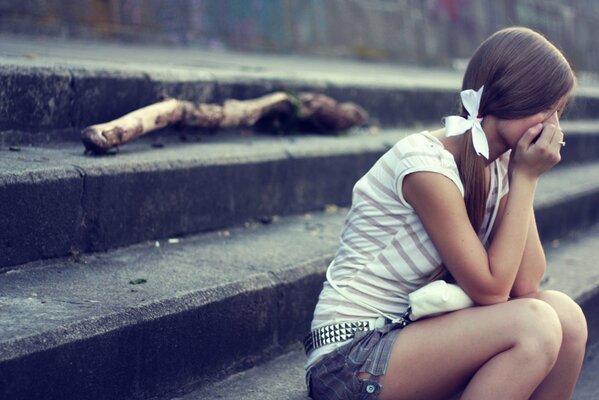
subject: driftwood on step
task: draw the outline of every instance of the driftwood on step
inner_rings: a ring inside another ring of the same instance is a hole
[[[296,96],[283,92],[276,92],[255,99],[245,100],[226,100],[222,105],[202,103],[198,104],[183,100],[169,99],[141,108],[112,121],[86,127],[80,134],[87,151],[94,153],[104,153],[111,149],[129,142],[149,132],[175,124],[204,128],[212,131],[229,128],[244,128],[256,126],[266,129],[282,130],[286,129],[301,130],[338,131],[362,124],[368,119],[368,113],[356,103],[340,103],[325,95],[307,92],[300,93]]]

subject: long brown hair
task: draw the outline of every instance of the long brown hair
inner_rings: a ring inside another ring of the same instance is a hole
[[[482,43],[471,58],[463,79],[462,90],[472,89],[477,90],[484,85],[483,93],[479,108],[479,115],[484,116],[491,115],[503,119],[515,119],[530,116],[549,109],[572,92],[576,81],[571,66],[560,51],[539,33],[525,27],[511,27],[496,32]],[[485,174],[486,160],[477,154],[473,146],[471,131],[467,131],[464,136],[463,145],[459,153],[458,168],[464,187],[464,198],[470,222],[478,234],[484,218],[488,187],[485,184]],[[431,276],[430,280],[441,279],[454,280],[443,264]],[[468,115],[461,104],[458,112],[463,116]]]
[[[463,79],[462,90],[471,89],[477,90],[484,85],[479,111],[480,116],[492,115],[501,119],[515,119],[530,116],[549,109],[573,90],[575,83],[575,76],[569,63],[558,49],[540,34],[530,29],[521,27],[513,27],[498,31],[482,43],[471,58]],[[458,167],[465,190],[465,201],[470,221],[474,229],[478,232],[484,218],[487,189],[485,182],[485,159],[475,153],[471,138],[471,131],[467,131],[459,157]],[[465,117],[465,111],[461,105],[459,113]]]

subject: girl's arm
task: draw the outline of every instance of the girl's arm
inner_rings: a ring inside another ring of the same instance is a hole
[[[530,213],[529,228],[529,232],[523,256],[516,279],[512,288],[511,293],[511,297],[521,297],[539,291],[540,287],[540,282],[546,270],[546,261],[545,254],[540,239],[534,213],[534,209],[531,208]],[[556,111],[547,120],[548,123],[555,125],[558,138],[560,137],[559,133],[560,129],[559,116],[562,112]],[[515,164],[510,157],[510,162],[508,174],[511,180],[511,173]]]
[[[559,161],[559,150],[555,147],[561,138],[556,138],[554,126],[546,126],[536,143],[532,143],[544,126],[540,124],[529,129],[520,140],[515,156],[515,162],[510,184],[511,188],[502,217],[488,252],[482,245],[469,221],[463,199],[455,184],[443,175],[430,172],[418,172],[407,176],[402,187],[404,198],[412,205],[440,254],[444,263],[458,283],[477,304],[491,304],[506,301],[514,284],[528,241],[530,216],[537,180],[541,174]]]
[[[534,213],[531,208],[528,235],[523,255],[514,284],[511,290],[510,297],[521,297],[539,291],[540,287],[540,282],[544,274],[546,267],[546,261],[544,251],[539,236]],[[503,197],[500,205],[496,221],[497,221],[496,227],[500,223],[508,196]],[[491,238],[494,239],[494,231]]]
[[[511,292],[511,297],[521,297],[539,291],[540,287],[540,282],[545,272],[546,266],[545,254],[540,240],[533,209],[530,214],[529,232],[522,260],[513,286]]]

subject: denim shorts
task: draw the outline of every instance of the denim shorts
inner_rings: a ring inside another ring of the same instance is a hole
[[[336,349],[325,356],[309,369],[306,378],[310,397],[316,400],[355,399],[364,399],[373,400],[378,399],[382,386],[379,382],[380,376],[385,375],[393,345],[403,326],[399,324],[389,324],[382,328],[373,330],[357,332],[354,338],[348,343]],[[363,380],[356,376],[362,372],[370,373],[370,377]]]

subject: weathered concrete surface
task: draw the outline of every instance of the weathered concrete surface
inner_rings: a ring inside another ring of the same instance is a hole
[[[407,132],[398,130],[373,137],[361,133],[344,137],[255,137],[186,144],[173,140],[161,140],[166,147],[154,150],[152,142],[142,141],[126,146],[117,156],[87,157],[82,154],[82,146],[74,143],[65,145],[58,149],[23,147],[17,152],[0,149],[0,219],[6,229],[0,230],[0,267],[46,258],[99,250],[175,235],[182,235],[242,224],[246,221],[323,209],[326,204],[348,204],[351,200],[351,190],[356,181],[366,172],[381,154]]]
[[[583,229],[599,220],[599,210],[597,206],[599,202],[599,192],[596,188],[599,183],[599,163],[573,163],[558,167],[545,174],[540,178],[535,198],[535,214],[540,235],[544,241],[561,238],[573,229]]]
[[[577,232],[561,242],[547,245],[548,270],[544,288],[560,290],[577,299],[585,311],[590,326],[590,340],[584,367],[573,400],[593,400],[599,398],[599,383],[596,378],[599,373],[599,309],[596,305],[599,300],[599,270],[597,263],[599,256],[599,227],[594,227],[591,231]],[[242,398],[248,400],[269,399],[308,400],[304,378],[304,365],[306,360],[300,345],[297,349],[257,367],[229,377],[224,380],[184,394],[173,394],[167,398],[174,400],[190,400],[211,399],[234,400]]]
[[[21,147],[19,152],[0,149],[0,220],[4,229],[0,231],[0,268],[36,260],[102,250],[175,235],[184,235],[242,224],[246,221],[323,209],[328,204],[349,205],[353,185],[371,166],[382,153],[407,134],[407,130],[388,130],[374,136],[357,131],[350,135],[338,137],[303,136],[285,137],[257,136],[248,138],[225,136],[195,143],[181,143],[177,137],[152,137],[124,146],[117,156],[85,157],[80,144],[65,143],[59,148]],[[578,126],[578,133],[568,133],[563,165],[542,178],[537,199],[539,222],[544,238],[558,237],[577,224],[589,224],[598,219],[599,173],[597,163],[571,163],[574,159],[597,158],[596,147],[586,151],[585,144],[599,142],[599,136]],[[579,152],[584,156],[566,158],[565,154]],[[565,200],[577,206],[563,207]],[[152,148],[158,142],[163,148]]]
[[[182,239],[179,243],[160,242],[158,248],[154,242],[108,253],[81,257],[75,262],[67,260],[38,263],[27,268],[18,268],[0,274],[0,397],[13,399],[116,398],[144,398],[200,380],[212,379],[252,365],[257,361],[287,348],[303,336],[322,283],[323,272],[335,251],[345,210],[332,213],[300,216],[272,222],[269,226],[254,225],[229,231]],[[143,278],[145,283],[131,284]]]
[[[576,388],[573,400],[594,400],[599,398],[599,385],[597,381],[597,377],[599,374],[599,341],[596,341],[587,347],[587,352],[579,381]]]
[[[35,39],[0,35],[0,95],[12,100],[0,107],[0,145],[46,143],[57,140],[78,140],[78,131],[88,125],[109,121],[135,109],[155,102],[165,95],[198,102],[221,102],[228,98],[252,98],[277,90],[297,91],[310,90],[327,94],[341,101],[353,101],[362,105],[371,115],[371,123],[383,126],[409,126],[439,122],[441,117],[456,112],[462,71],[449,69],[429,69],[403,66],[389,63],[369,63],[346,60],[218,52],[189,48],[172,48],[145,46],[132,46],[90,42]],[[599,107],[599,85],[595,77],[587,78],[581,77],[576,102],[566,113],[570,118],[596,118]]]
[[[171,400],[198,400],[209,399],[236,400],[240,399],[249,400],[309,400],[304,379],[304,372],[305,356],[299,345],[297,349],[259,366],[232,376],[225,380],[188,393],[173,394],[164,398]],[[599,384],[596,379],[599,372],[599,342],[595,342],[588,347],[584,365],[572,400],[596,400],[599,396]]]
[[[8,152],[0,150],[0,215],[0,266],[69,254],[80,248],[79,239],[83,214],[82,199],[84,191],[82,178],[77,170],[54,160],[44,159],[37,163],[33,160],[15,162],[5,155]]]
[[[43,398],[48,399],[73,398],[104,399],[161,397],[251,366],[296,345],[308,328],[312,310],[323,281],[325,268],[335,251],[346,210],[315,214],[279,219],[267,226],[257,225],[182,239],[179,243],[149,243],[106,253],[80,257],[77,261],[59,260],[20,267],[0,274],[0,397],[15,399]],[[559,288],[579,300],[588,317],[592,338],[599,338],[599,317],[593,304],[598,301],[599,273],[595,264],[599,247],[599,226],[589,231],[576,234],[561,241],[547,244],[550,267],[545,287]],[[269,389],[270,396],[286,394],[302,398],[301,356],[296,354],[285,379]],[[259,397],[266,389],[242,383],[203,388],[211,393],[217,392],[224,398],[243,388]],[[258,376],[271,382],[268,374],[257,372]],[[146,283],[131,284],[142,278]]]
[[[566,142],[566,146],[562,148],[561,155],[562,157],[560,165],[572,162],[583,162],[588,160],[599,159],[599,135],[593,132],[599,132],[599,120],[566,120],[561,123],[561,127],[564,133]]]
[[[303,350],[299,344],[295,350],[259,366],[232,376],[219,382],[188,393],[174,394],[165,398],[172,400],[192,400],[211,399],[234,400],[240,399],[249,400],[309,400],[306,387],[304,367],[306,360]]]
[[[71,71],[67,68],[58,66],[54,68],[24,68],[14,65],[3,65],[0,69],[0,89],[3,100],[0,105],[0,131],[12,129],[25,131],[40,130],[59,127],[67,128],[72,126],[70,116],[74,100]]]

